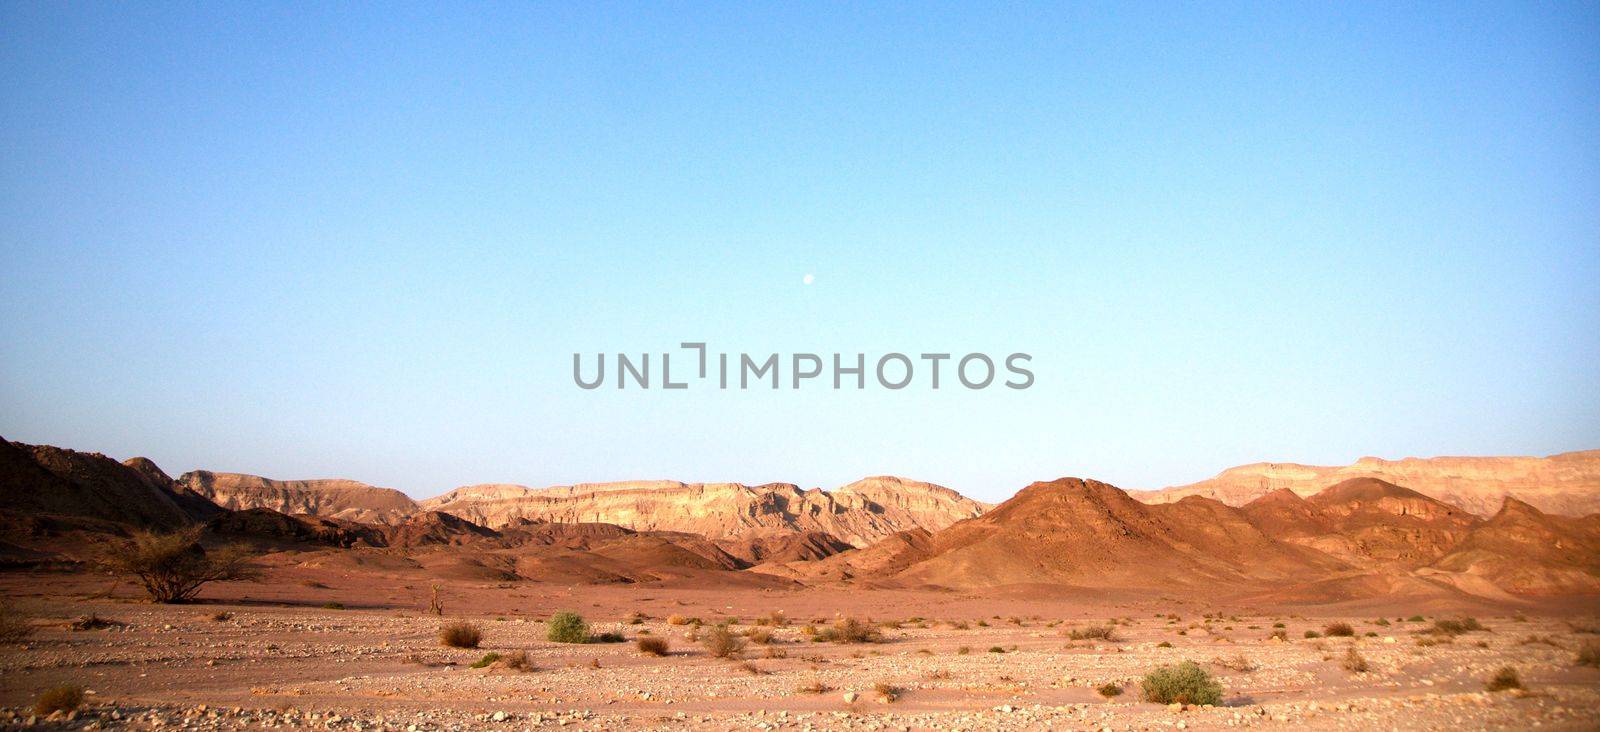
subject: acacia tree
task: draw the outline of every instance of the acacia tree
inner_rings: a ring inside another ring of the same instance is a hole
[[[249,562],[251,555],[247,549],[236,544],[206,550],[199,542],[203,528],[196,526],[170,533],[136,531],[121,552],[110,556],[106,562],[112,570],[133,575],[141,582],[153,601],[161,603],[180,603],[190,601],[204,584],[214,581],[253,578],[257,573]]]

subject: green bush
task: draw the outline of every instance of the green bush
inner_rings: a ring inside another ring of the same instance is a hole
[[[1210,674],[1193,661],[1185,661],[1175,666],[1164,665],[1146,675],[1140,684],[1145,701],[1162,704],[1172,704],[1215,705],[1221,703],[1222,689]]]
[[[491,652],[486,654],[479,660],[471,664],[471,668],[477,669],[487,667],[501,659],[501,655],[495,652]]]
[[[552,616],[547,627],[547,639],[552,642],[567,643],[586,643],[590,640],[589,627],[585,620],[577,614],[569,611],[561,611]]]

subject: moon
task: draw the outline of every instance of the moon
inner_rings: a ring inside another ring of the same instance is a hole
[[[803,276],[802,281],[804,285],[811,285],[815,280],[814,275],[809,273]]]

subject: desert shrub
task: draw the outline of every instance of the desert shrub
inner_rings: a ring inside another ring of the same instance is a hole
[[[818,680],[797,689],[798,693],[815,694],[822,694],[832,690],[832,688]]]
[[[1455,636],[1470,632],[1487,630],[1476,619],[1468,617],[1461,620],[1443,619],[1436,620],[1430,628],[1430,632],[1440,635]]]
[[[1370,666],[1367,660],[1352,646],[1347,651],[1345,656],[1341,662],[1341,667],[1347,671],[1354,673],[1363,673],[1370,670]]]
[[[525,650],[516,650],[508,653],[500,657],[498,661],[500,666],[507,669],[526,672],[533,670],[533,666]]]
[[[1286,627],[1285,623],[1281,622],[1276,622],[1271,626],[1274,628],[1284,628]]]
[[[625,635],[618,629],[612,629],[614,630],[591,633],[585,642],[592,643],[622,643],[626,641]]]
[[[346,609],[342,602],[332,601],[323,604],[321,607],[324,609],[335,610],[339,610]]]
[[[438,634],[441,643],[446,646],[456,648],[477,648],[481,641],[482,635],[480,628],[476,625],[471,623],[459,621],[445,624],[441,627]]]
[[[1576,654],[1575,663],[1580,666],[1587,666],[1600,668],[1600,644],[1593,641],[1583,643]]]
[[[646,617],[642,612],[636,611],[627,616],[626,622],[631,625],[642,625]]]
[[[214,613],[210,617],[210,619],[216,622],[225,622],[232,619],[233,615],[230,611],[219,611]]]
[[[1250,659],[1242,654],[1237,654],[1231,657],[1214,659],[1212,663],[1217,666],[1241,673],[1249,673],[1256,670],[1260,667]]]
[[[636,641],[636,647],[639,652],[645,655],[654,656],[658,657],[667,655],[669,648],[669,643],[667,639],[659,637],[639,637]]]
[[[1162,704],[1174,704],[1215,705],[1221,703],[1222,689],[1210,674],[1193,661],[1185,661],[1175,666],[1167,665],[1159,667],[1145,676],[1140,685],[1145,701]]]
[[[902,688],[886,682],[879,682],[874,685],[874,692],[885,702],[894,702],[904,691]]]
[[[49,689],[40,694],[33,707],[34,713],[38,715],[48,715],[54,712],[68,713],[74,711],[82,704],[85,694],[83,687],[73,684],[64,684]]]
[[[1407,622],[1424,622],[1425,618],[1420,615],[1414,615],[1407,618],[1406,619]]]
[[[546,635],[548,641],[563,643],[585,643],[589,641],[590,637],[589,627],[582,617],[568,610],[555,613],[548,622]]]
[[[773,639],[772,632],[761,628],[752,628],[745,633],[745,637],[751,642],[761,645],[767,645],[771,643]]]
[[[971,647],[963,645],[957,649],[957,655],[967,655],[971,653]]]
[[[1524,688],[1515,669],[1509,665],[1499,669],[1485,684],[1485,689],[1490,692],[1495,692],[1513,689],[1520,689]]]
[[[1113,683],[1106,683],[1096,688],[1097,693],[1103,697],[1110,698],[1118,696],[1123,693],[1123,689],[1120,685]]]
[[[1116,640],[1114,629],[1111,625],[1104,626],[1092,626],[1085,628],[1074,628],[1069,631],[1068,635],[1071,640],[1104,640],[1110,642]]]
[[[96,614],[91,614],[86,616],[82,616],[73,620],[69,625],[69,629],[76,631],[84,631],[97,630],[125,625],[122,622],[101,617]]]
[[[1318,631],[1314,630],[1308,630],[1304,632],[1304,638],[1313,639],[1321,637],[1321,635]]]
[[[1006,652],[1004,648],[1000,646],[991,646],[988,650],[988,652],[993,653],[1002,654]]]
[[[1269,635],[1269,639],[1275,638],[1284,641],[1288,641],[1288,635],[1286,630],[1282,629],[1276,629]]]
[[[1172,648],[1173,644],[1167,641],[1163,641],[1155,645],[1160,648]]]
[[[206,550],[200,545],[201,526],[165,534],[136,530],[127,545],[120,550],[107,556],[104,562],[111,571],[134,575],[140,582],[152,600],[161,603],[179,603],[191,600],[205,584],[215,581],[253,578],[257,573],[250,564],[250,553],[241,545],[233,545]]]
[[[471,664],[471,668],[485,668],[498,661],[502,658],[501,654],[494,652],[489,652],[482,657],[477,661]]]
[[[1340,622],[1327,624],[1324,628],[1323,633],[1329,637],[1351,637],[1355,635],[1354,629],[1348,623]]]
[[[744,639],[734,633],[725,626],[718,626],[713,628],[704,635],[702,643],[710,654],[718,658],[737,658],[742,654],[745,644]]]
[[[1443,636],[1421,637],[1416,640],[1416,645],[1420,647],[1428,647],[1436,645],[1445,645],[1453,643],[1452,637],[1447,635],[1441,635]]]
[[[835,621],[830,627],[819,630],[813,638],[818,640],[843,644],[868,643],[879,642],[882,638],[881,634],[871,623],[852,618],[845,618]]]
[[[1386,618],[1380,617],[1373,621],[1374,624],[1380,626],[1387,626],[1391,625],[1390,621]]]
[[[30,622],[22,615],[9,606],[0,605],[0,643],[15,643],[23,641],[33,633],[33,628]]]

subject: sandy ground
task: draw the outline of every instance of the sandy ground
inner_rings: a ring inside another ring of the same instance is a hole
[[[36,628],[25,644],[0,646],[0,726],[29,725],[32,700],[45,688],[73,682],[89,689],[86,705],[71,719],[32,719],[33,724],[72,728],[185,729],[284,728],[426,730],[569,728],[764,729],[1203,729],[1229,727],[1317,729],[1600,729],[1600,670],[1573,664],[1580,644],[1600,641],[1592,603],[1548,604],[1520,619],[1506,609],[1376,607],[1256,608],[1080,594],[1055,599],[942,593],[813,589],[796,591],[450,583],[441,586],[445,618],[426,614],[427,584],[399,579],[277,575],[262,582],[209,586],[198,604],[162,607],[137,601],[136,587],[98,576],[0,573],[0,591]],[[1222,681],[1223,706],[1181,709],[1139,701],[1139,679],[1152,668],[1185,660],[1199,661]],[[768,644],[750,643],[741,660],[717,659],[691,639],[694,626],[669,624],[670,615],[699,617],[708,624],[734,617],[741,632],[778,609],[789,618]],[[812,643],[803,626],[845,616],[899,621],[878,644]],[[568,645],[545,641],[545,617],[564,608],[583,614],[599,630],[619,630],[627,643]],[[1490,630],[1457,636],[1447,644],[1421,645],[1428,623],[1398,620],[1408,616],[1457,617],[1473,612]],[[478,649],[446,649],[436,637],[442,621],[473,621],[484,633]],[[527,652],[533,671],[470,667],[487,653]],[[1526,691],[1485,693],[1484,680],[1507,664],[1518,671]],[[1114,640],[1073,641],[1068,634],[1116,618]],[[641,655],[632,642],[641,635],[667,638],[672,650],[665,658]],[[1356,638],[1307,638],[1303,635],[1340,619],[1355,627]],[[70,630],[69,621],[92,613],[117,623],[99,630]],[[1350,647],[1371,665],[1363,674],[1340,667]],[[1107,700],[1094,689],[1109,682],[1127,691]],[[1289,641],[1268,638],[1279,622]]]

